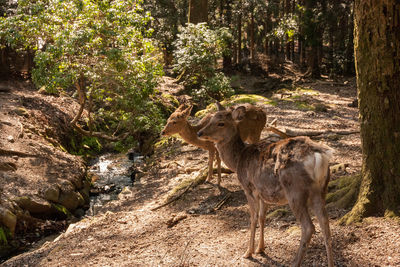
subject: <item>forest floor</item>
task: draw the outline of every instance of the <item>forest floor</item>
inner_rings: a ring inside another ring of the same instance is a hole
[[[154,211],[150,210],[162,203],[170,191],[184,180],[198,175],[207,164],[207,153],[174,137],[168,139],[147,162],[144,175],[134,183],[133,187],[120,193],[119,200],[108,203],[101,214],[86,218],[72,225],[56,239],[43,240],[30,251],[9,259],[1,266],[228,266],[289,266],[299,245],[300,227],[287,207],[280,208],[279,216],[270,216],[265,225],[266,253],[247,259],[242,258],[249,238],[249,217],[246,199],[234,174],[222,174],[222,189],[213,184],[204,183],[187,191],[182,197],[169,205]],[[290,90],[283,90],[284,86],[272,91],[267,88],[270,81],[282,79],[272,75],[264,79],[240,75],[234,83],[243,92],[261,94],[271,100],[270,104],[256,103],[266,111],[269,122],[276,118],[278,122],[277,128],[301,131],[318,130],[332,130],[326,134],[316,138],[337,150],[331,164],[348,163],[346,171],[332,175],[332,179],[358,173],[361,169],[360,134],[335,135],[334,131],[359,131],[358,108],[348,106],[356,97],[355,78],[333,80],[326,79],[300,83]],[[389,219],[376,217],[367,218],[361,223],[345,226],[338,224],[338,219],[348,211],[332,208],[328,210],[330,218],[335,266],[400,266],[400,223]],[[317,233],[313,236],[302,266],[327,266],[326,254],[319,226],[313,217]],[[296,80],[296,73],[288,71],[292,81]],[[266,137],[269,133],[265,130],[261,137]],[[165,91],[174,86],[164,86]],[[278,208],[271,207],[270,212]]]

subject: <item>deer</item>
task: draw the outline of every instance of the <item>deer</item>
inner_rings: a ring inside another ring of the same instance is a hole
[[[248,201],[250,217],[250,240],[244,258],[250,258],[255,253],[264,253],[265,248],[264,237],[264,229],[267,205],[283,205],[288,203],[296,218],[301,223],[301,237],[300,244],[293,262],[293,266],[300,266],[312,236],[315,232],[315,228],[311,220],[308,209],[311,208],[315,213],[323,234],[329,267],[333,266],[332,240],[330,231],[328,214],[325,208],[325,197],[329,180],[329,161],[333,154],[333,149],[326,145],[317,143],[304,136],[294,137],[281,140],[274,143],[266,141],[253,144],[245,144],[240,137],[238,123],[245,115],[241,112],[234,112],[226,109],[217,103],[218,111],[210,119],[207,125],[197,132],[200,139],[213,142],[223,162],[233,171],[237,173],[237,177]],[[257,220],[260,226],[260,235],[257,249],[254,248]]]
[[[196,133],[210,121],[212,114],[208,114],[196,125],[191,125],[187,119],[190,116],[193,106],[186,107],[186,104],[181,104],[169,117],[165,126],[160,135],[166,135],[179,134],[185,141],[209,152],[208,171],[208,175],[206,181],[210,182],[212,180],[214,156],[217,161],[217,174],[218,172],[217,184],[220,185],[221,179],[221,161],[218,152],[215,147],[213,142],[205,140],[199,139]],[[266,121],[266,115],[262,109],[249,104],[246,104],[235,107],[231,107],[232,112],[243,114],[243,118],[239,123],[239,128],[241,132],[241,138],[248,141],[250,143],[256,143],[260,138],[262,129],[264,128]]]

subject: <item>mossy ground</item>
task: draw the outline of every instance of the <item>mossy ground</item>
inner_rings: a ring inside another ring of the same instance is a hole
[[[260,95],[250,94],[237,94],[239,95],[234,95],[227,99],[221,102],[222,106],[228,107],[232,106],[236,104],[242,104],[247,103],[255,105],[255,104],[270,105],[275,106],[277,105],[277,101]],[[201,118],[205,116],[206,114],[211,113],[216,111],[216,107],[215,104],[209,104],[205,109],[198,111],[195,115],[195,117]]]

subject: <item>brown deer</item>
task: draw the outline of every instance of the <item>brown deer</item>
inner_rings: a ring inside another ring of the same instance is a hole
[[[214,156],[217,160],[217,169],[218,175],[217,182],[219,186],[221,179],[221,161],[217,151],[213,143],[206,140],[202,140],[197,137],[197,131],[206,125],[209,121],[211,117],[211,114],[209,114],[202,119],[197,125],[192,125],[186,120],[189,116],[193,106],[186,107],[183,103],[171,114],[167,121],[167,123],[161,133],[163,135],[170,135],[178,133],[185,141],[196,146],[208,151],[209,153],[208,172],[207,181],[211,180],[213,172],[213,168]]]
[[[209,122],[212,116],[211,114],[206,115],[197,125],[191,125],[187,120],[192,110],[192,106],[186,107],[183,103],[171,115],[167,121],[167,123],[161,133],[163,135],[170,135],[178,133],[185,141],[196,146],[209,151],[209,170],[207,180],[208,182],[212,179],[214,155],[217,160],[218,179],[216,183],[220,184],[221,178],[221,161],[213,142],[199,139],[196,133]],[[262,109],[249,104],[246,104],[235,107],[231,107],[230,109],[234,113],[242,114],[242,118],[240,122],[237,123],[240,130],[240,135],[243,140],[246,140],[250,143],[256,143],[260,138],[261,132],[265,125],[266,121],[266,116]]]
[[[329,176],[328,164],[333,152],[330,147],[313,142],[307,137],[297,137],[285,139],[274,143],[259,143],[250,145],[243,142],[238,132],[238,123],[244,115],[239,112],[235,113],[224,109],[221,105],[217,104],[219,111],[212,117],[207,125],[199,131],[198,135],[201,139],[214,142],[221,158],[230,169],[235,171],[247,198],[250,210],[250,240],[247,252],[243,254],[245,258],[251,257],[254,252],[254,242],[257,220],[260,225],[260,237],[256,253],[261,253],[265,250],[264,239],[264,229],[266,209],[268,204],[276,204],[280,205],[288,203],[301,225],[301,242],[292,265],[300,266],[308,245],[315,230],[308,211],[309,207],[313,210],[319,222],[324,238],[329,267],[333,266],[332,244],[328,217],[325,207],[325,197]]]

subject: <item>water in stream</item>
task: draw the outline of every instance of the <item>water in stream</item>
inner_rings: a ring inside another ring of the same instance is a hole
[[[129,157],[125,154],[104,154],[93,161],[90,165],[89,172],[95,177],[91,191],[90,202],[90,206],[85,215],[91,216],[95,215],[99,212],[100,208],[110,201],[118,199],[118,194],[126,187],[132,187],[134,182],[136,165],[139,164],[144,157],[132,154],[127,154],[131,156]]]

